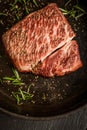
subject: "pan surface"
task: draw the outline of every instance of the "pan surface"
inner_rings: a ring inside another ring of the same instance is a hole
[[[80,69],[70,74],[66,75],[62,77],[44,78],[46,77],[37,76],[30,73],[19,73],[20,76],[22,80],[27,85],[22,87],[23,90],[26,90],[27,88],[26,86],[29,86],[30,84],[34,84],[30,87],[30,93],[34,94],[32,100],[23,102],[21,105],[17,105],[16,99],[12,96],[12,92],[16,92],[18,90],[19,86],[15,86],[6,82],[2,83],[2,81],[3,77],[7,77],[5,76],[11,77],[13,74],[12,70],[13,66],[5,52],[1,38],[2,34],[18,21],[19,21],[18,16],[16,16],[17,19],[15,21],[15,13],[17,14],[18,12],[14,12],[14,16],[12,13],[13,16],[10,16],[11,12],[8,11],[10,6],[12,6],[13,1],[8,0],[4,1],[5,0],[0,0],[0,49],[0,108],[15,113],[19,115],[33,117],[50,117],[59,115],[70,111],[86,103],[87,99],[87,14],[86,14],[77,20],[73,18],[67,17],[68,20],[76,34],[77,35],[75,39],[78,41],[81,58],[83,63],[83,67]],[[53,2],[57,3],[59,7],[64,7],[65,2],[67,1],[61,0],[62,1],[57,0],[51,1],[46,0],[42,0],[42,3],[37,8],[31,7],[34,9],[31,12],[38,9],[43,7],[47,4],[51,2]],[[80,6],[85,10],[87,5],[86,5],[85,1],[79,1]],[[20,15],[21,19],[26,15],[23,8],[22,9],[22,11]],[[8,12],[8,15],[2,14],[1,13],[2,12]],[[19,1],[18,6],[20,6],[20,2]],[[74,0],[72,4],[73,6],[74,2]]]

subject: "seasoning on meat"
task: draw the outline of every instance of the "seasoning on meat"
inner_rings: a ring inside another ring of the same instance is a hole
[[[49,56],[41,63],[41,62],[34,68],[33,73],[41,75],[48,77],[51,77],[56,75],[58,76],[62,76],[66,74],[74,71],[81,67],[82,67],[82,63],[80,57],[78,45],[76,41],[74,40],[72,40],[69,44],[69,42],[65,44],[62,48],[58,50]]]
[[[53,52],[57,49],[61,47],[66,43],[72,40],[75,35],[75,34],[72,29],[68,22],[64,16],[58,8],[58,7],[55,3],[51,3],[42,9],[34,12],[30,14],[21,21],[19,22],[15,25],[2,36],[2,40],[6,49],[6,50],[17,69],[22,72],[31,72],[38,63],[43,61],[45,59]],[[60,75],[64,74],[66,72],[60,70]],[[52,68],[54,68],[53,66],[50,71],[51,73]],[[46,74],[47,76],[52,74]],[[64,54],[61,56],[65,57]],[[68,68],[69,64],[68,66],[67,64],[67,70]],[[45,67],[49,66],[49,62],[48,65]],[[52,56],[55,55],[54,53]],[[63,58],[62,58],[63,60],[65,59]],[[44,61],[47,62],[47,61],[48,60]],[[62,65],[64,64],[62,63],[61,63]],[[53,62],[53,64],[52,67],[54,64]],[[55,74],[57,73],[56,71]],[[60,62],[62,62],[61,60]],[[59,53],[58,54],[59,56]],[[68,64],[68,61],[67,62]],[[44,63],[43,64],[44,66]],[[70,70],[70,67],[69,68]]]

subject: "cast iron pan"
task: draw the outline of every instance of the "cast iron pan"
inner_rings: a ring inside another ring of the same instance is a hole
[[[67,17],[67,18],[77,35],[75,39],[78,41],[81,58],[83,63],[83,67],[80,69],[72,73],[62,77],[44,78],[46,77],[36,76],[30,73],[19,73],[20,76],[23,82],[24,82],[28,85],[32,83],[35,85],[30,88],[30,92],[34,94],[34,96],[32,100],[28,102],[25,102],[21,105],[17,105],[15,98],[13,97],[11,93],[17,91],[18,87],[15,87],[6,83],[2,84],[1,82],[0,85],[0,108],[14,114],[15,113],[19,116],[24,116],[24,117],[28,116],[29,118],[32,117],[51,117],[60,115],[64,114],[81,106],[87,102],[87,15],[85,15],[78,19],[77,21],[72,18]],[[2,34],[7,30],[14,24],[18,21],[14,21],[9,17],[11,16],[6,16],[2,15],[4,16],[0,16],[0,79],[1,79],[6,76],[12,76],[12,68],[13,66],[5,52],[1,38]],[[9,0],[0,0],[0,12],[9,10],[9,1],[12,2]],[[66,1],[62,0],[54,0],[53,2],[57,3],[59,7],[64,7],[64,5]],[[86,9],[87,7],[87,3],[86,5],[85,0],[83,1],[79,1],[80,6],[84,9]],[[43,1],[41,6],[39,7],[41,8],[47,4],[49,2],[50,4],[51,1],[41,0]],[[23,9],[22,8],[23,13],[22,11],[21,19],[26,15]],[[37,8],[33,8],[33,10],[31,10],[31,12],[38,9],[38,6]],[[73,6],[74,2],[74,0],[72,4]],[[40,1],[39,4],[40,6]],[[45,99],[44,97],[45,94]]]

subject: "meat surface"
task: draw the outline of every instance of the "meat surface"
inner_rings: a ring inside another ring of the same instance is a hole
[[[76,41],[75,40],[71,40],[73,41],[67,43],[60,49],[56,51],[45,59],[41,64],[41,62],[33,69],[33,73],[45,76],[47,77],[51,77],[56,75],[57,76],[62,76],[66,74],[74,71],[80,68],[81,66],[82,68],[82,63],[80,57],[78,45]]]
[[[2,40],[6,49],[7,52],[15,65],[19,71],[24,72],[30,72],[38,63],[43,61],[48,56],[57,49],[61,47],[66,43],[72,40],[75,35],[75,34],[72,29],[68,22],[64,16],[58,8],[58,7],[55,3],[51,3],[42,9],[34,12],[30,14],[21,21],[19,22],[15,25],[2,36]],[[48,60],[47,60],[43,63],[42,67],[45,64],[46,68],[49,68],[49,62],[46,66],[45,62],[48,62]],[[65,68],[63,72],[61,70],[60,75],[61,75],[65,73]],[[51,72],[50,73],[49,76],[51,76],[53,72]],[[49,58],[48,59],[50,60],[51,57],[53,57],[53,55]],[[43,69],[45,68],[41,67],[42,70],[45,70]],[[68,71],[67,69],[67,73],[70,69],[70,66]],[[43,74],[48,76],[48,74],[44,74],[43,72]],[[58,73],[60,72],[55,72],[55,74]],[[63,66],[63,62],[62,64],[61,68]],[[58,55],[60,54],[57,51]],[[66,67],[68,68],[68,67],[70,64]],[[74,70],[75,68],[73,64]],[[50,72],[52,70],[53,71],[51,68]],[[47,69],[46,72],[44,73],[47,73]],[[56,54],[55,52],[54,56]],[[38,73],[40,73],[39,70]],[[64,54],[63,55],[64,57]]]

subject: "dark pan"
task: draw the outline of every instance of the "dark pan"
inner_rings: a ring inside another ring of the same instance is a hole
[[[77,35],[76,40],[78,41],[81,58],[83,63],[83,67],[75,72],[72,73],[62,77],[44,78],[46,77],[36,76],[35,75],[28,73],[19,73],[23,81],[28,85],[32,83],[35,85],[31,87],[30,90],[31,93],[34,93],[34,97],[32,101],[28,102],[25,102],[25,103],[21,105],[17,105],[16,101],[12,95],[11,94],[12,91],[16,91],[18,88],[11,85],[6,84],[8,83],[0,84],[0,106],[1,110],[9,111],[9,112],[18,114],[18,116],[22,116],[27,117],[25,116],[32,117],[51,117],[60,115],[66,113],[79,107],[87,102],[87,15],[84,15],[78,20],[77,21],[72,18],[68,18],[69,21],[72,27],[76,33]],[[8,57],[9,56],[6,56],[3,45],[1,39],[2,34],[7,30],[7,26],[5,25],[9,25],[9,26],[9,28],[13,25],[9,24],[8,16],[6,20],[4,16],[2,17],[0,17],[0,19],[4,19],[4,24],[0,24],[0,78],[7,76],[11,76],[12,74],[12,70],[11,68],[13,67]],[[66,1],[62,0],[55,0],[49,2],[55,2],[57,3],[59,7],[63,7]],[[4,9],[6,8],[6,4],[4,4],[4,1],[5,0],[1,0],[0,3],[0,12]],[[87,5],[86,6],[85,0],[81,1],[79,1],[79,3],[83,9],[86,9]],[[9,0],[7,0],[5,1],[6,2],[7,1],[8,4]],[[44,96],[45,94],[45,99],[43,98]]]

